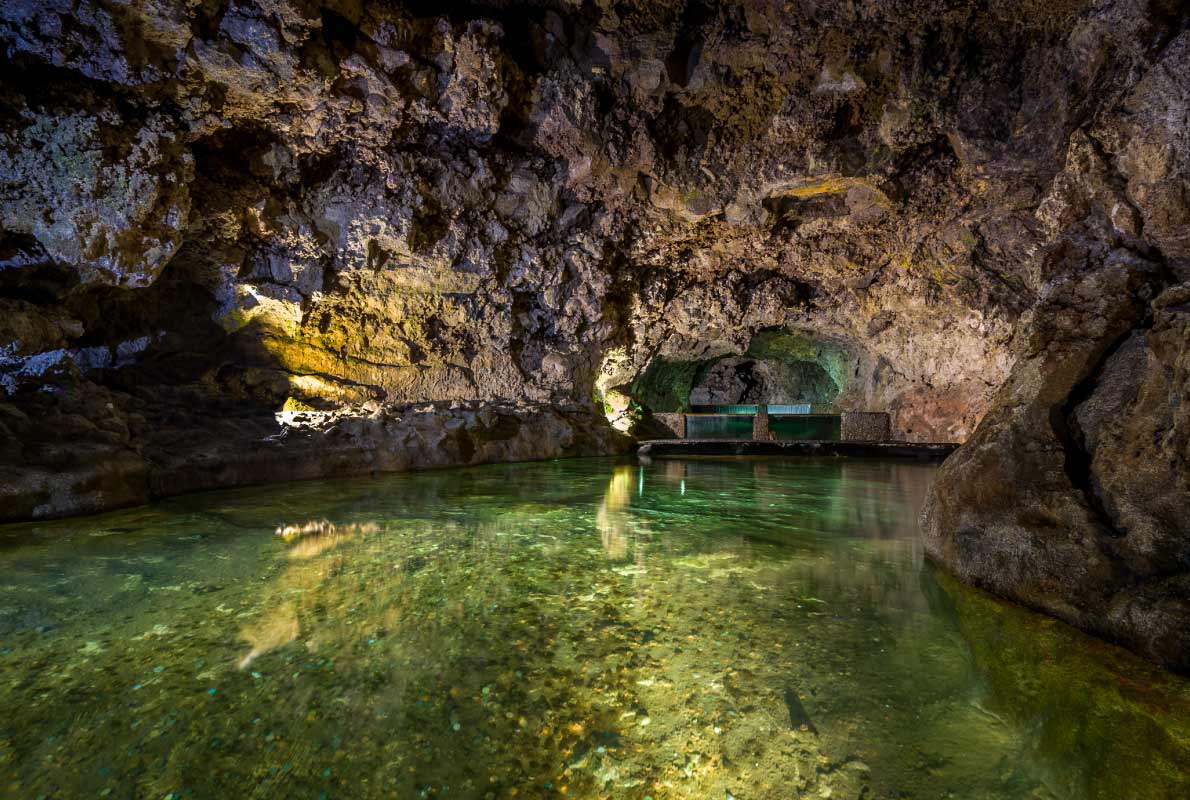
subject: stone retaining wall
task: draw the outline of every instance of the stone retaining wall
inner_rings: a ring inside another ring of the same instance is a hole
[[[683,413],[657,413],[652,416],[659,426],[670,432],[677,438],[685,438],[686,434],[686,415]]]
[[[868,442],[887,441],[891,438],[891,426],[889,413],[881,412],[842,412],[841,417],[840,438],[844,441]]]
[[[767,405],[761,404],[758,408],[757,414],[753,417],[753,431],[752,436],[753,440],[761,441],[765,441],[773,438],[770,431],[769,418],[767,410]]]

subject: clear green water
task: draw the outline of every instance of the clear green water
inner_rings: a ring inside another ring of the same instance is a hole
[[[754,421],[752,415],[728,414],[700,414],[686,416],[687,438],[694,439],[723,439],[748,440],[752,438]]]
[[[488,467],[364,480],[298,484],[192,497],[109,515],[0,530],[0,797],[236,798],[868,798],[1169,798],[1190,796],[1190,690],[1185,683],[1103,643],[955,584],[923,562],[915,518],[933,468],[873,461],[661,460],[646,467],[598,459]]]

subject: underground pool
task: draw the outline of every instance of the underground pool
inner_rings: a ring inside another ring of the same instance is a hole
[[[806,798],[1169,798],[1190,796],[1190,683],[1104,642],[956,583],[924,561],[917,518],[934,466],[869,460],[707,459],[637,462],[578,459],[265,487],[194,496],[100,516],[0,527],[0,793],[7,797],[218,798]]]

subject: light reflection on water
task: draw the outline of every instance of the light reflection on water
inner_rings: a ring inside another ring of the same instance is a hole
[[[300,484],[190,497],[143,509],[0,531],[0,795],[18,797],[689,797],[1046,798],[1190,796],[1190,689],[1111,646],[953,583],[924,563],[915,522],[933,467],[843,460],[662,460],[646,467],[595,459],[488,467],[366,480]]]

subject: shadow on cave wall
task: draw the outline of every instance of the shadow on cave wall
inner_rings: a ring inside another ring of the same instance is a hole
[[[51,265],[21,273],[19,282],[0,283],[0,299],[28,304],[33,312],[48,318],[64,318],[80,334],[70,339],[66,356],[45,370],[41,385],[22,385],[5,401],[36,419],[77,414],[97,424],[109,413],[131,417],[122,424],[134,426],[133,437],[157,427],[196,425],[204,418],[269,416],[286,401],[289,387],[275,359],[259,346],[260,331],[248,331],[244,336],[230,336],[213,320],[219,302],[197,274],[207,266],[196,245],[185,244],[152,285],[135,291],[111,287],[74,288],[55,279],[59,271]]]
[[[725,358],[705,369],[690,392],[690,405],[695,406],[746,404],[797,404],[832,405],[838,397],[840,388],[821,365],[812,361],[790,361],[744,358]]]
[[[93,420],[102,413],[86,407],[90,390],[100,389],[93,402],[114,411],[135,415],[137,427],[184,426],[201,418],[270,417],[292,394],[292,383],[275,348],[269,344],[275,332],[253,321],[231,334],[216,322],[223,299],[218,294],[227,284],[226,268],[243,274],[255,268],[248,242],[239,247],[215,246],[204,240],[208,228],[243,214],[259,178],[252,175],[249,156],[268,146],[267,138],[243,131],[217,137],[195,147],[197,171],[190,190],[205,200],[194,228],[152,284],[137,288],[80,284],[77,268],[56,263],[33,238],[8,233],[0,244],[0,255],[20,261],[19,269],[0,269],[0,305],[13,306],[34,318],[58,321],[63,331],[58,345],[66,356],[45,370],[40,384],[20,385],[5,400],[32,415],[78,414]],[[18,323],[15,331],[32,343],[38,331],[23,331]]]
[[[138,503],[167,491],[153,483],[172,466],[199,473],[192,488],[204,488],[239,453],[249,462],[268,440],[285,432],[277,414],[294,395],[295,373],[287,368],[266,325],[251,320],[232,334],[217,322],[229,279],[254,266],[252,242],[236,242],[210,233],[237,223],[252,205],[248,197],[264,194],[249,165],[270,140],[257,131],[222,134],[194,147],[195,171],[188,190],[203,203],[193,210],[185,239],[152,282],[127,287],[82,282],[78,267],[59,262],[32,236],[0,231],[0,349],[0,503],[6,516],[21,518]],[[238,483],[266,477],[257,465],[249,465]]]

